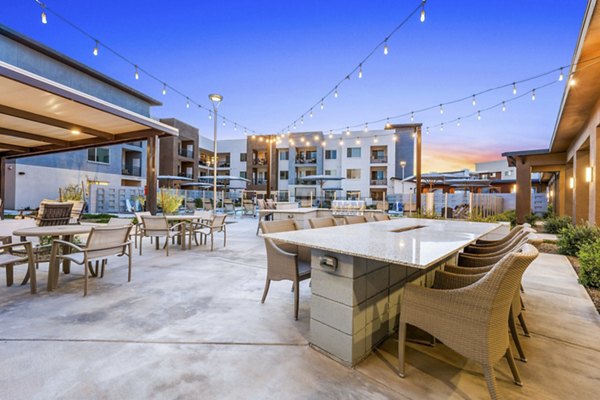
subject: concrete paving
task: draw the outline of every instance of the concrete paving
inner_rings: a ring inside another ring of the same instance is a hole
[[[228,243],[225,249],[219,237],[212,253],[204,245],[187,252],[174,247],[169,258],[148,243],[142,256],[135,256],[132,282],[128,284],[125,259],[111,259],[104,278],[91,280],[88,297],[83,297],[82,267],[74,266],[70,275],[61,275],[58,289],[52,293],[45,292],[46,266],[41,265],[38,276],[41,291],[33,297],[24,286],[0,286],[0,399],[90,398],[315,399],[407,399],[488,398],[481,368],[440,344],[433,347],[408,344],[406,378],[402,379],[395,374],[398,341],[391,337],[373,354],[354,369],[348,369],[309,348],[310,288],[307,281],[301,284],[299,321],[293,320],[293,296],[289,282],[273,282],[266,303],[260,304],[266,269],[263,240],[255,236],[256,220],[239,218],[228,226]],[[517,362],[524,381],[523,388],[513,385],[506,362],[500,361],[496,368],[501,396],[511,399],[537,398],[541,399],[594,398],[600,385],[600,319],[585,290],[577,284],[574,272],[565,257],[543,254],[526,273],[524,281],[527,310],[525,315],[533,337],[522,339],[529,363]],[[19,221],[0,224],[0,234],[15,229]],[[23,277],[25,267],[16,267],[15,281]]]

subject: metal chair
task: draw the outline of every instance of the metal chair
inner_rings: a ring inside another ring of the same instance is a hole
[[[142,212],[134,212],[135,216],[136,222],[134,225],[134,231],[133,236],[134,234],[135,238],[134,244],[137,249],[138,247],[138,237],[141,242],[141,229],[143,225],[142,222],[142,216],[151,216],[152,214],[148,211],[144,211]],[[151,244],[152,242],[152,237],[151,239]]]
[[[36,284],[36,271],[34,261],[33,247],[31,242],[27,242],[11,243],[11,236],[0,237],[0,265],[6,268],[6,284],[9,288],[13,283],[13,267],[17,264],[27,263],[28,268],[24,279],[20,285],[25,285],[29,279],[30,281],[30,290],[32,294],[35,294],[37,289]],[[13,253],[13,251],[18,249],[21,247],[24,249],[18,253]]]
[[[345,224],[349,225],[350,224],[355,224],[364,223],[368,222],[366,217],[362,215],[347,215],[349,216],[344,216]]]
[[[59,271],[58,267],[60,260],[68,260],[84,267],[84,296],[87,296],[88,286],[88,279],[91,262],[96,261],[102,261],[102,267],[101,276],[103,276],[106,263],[107,257],[112,256],[128,256],[128,282],[131,281],[132,253],[132,242],[128,239],[132,225],[125,226],[115,226],[93,227],[84,246],[79,246],[71,242],[60,240],[54,240],[52,244],[52,248],[48,279],[51,281],[51,288],[57,287]],[[76,252],[58,253],[61,246]]]
[[[267,254],[267,274],[266,281],[261,303],[265,302],[267,296],[271,281],[291,280],[293,282],[294,300],[294,317],[298,321],[299,297],[299,282],[311,278],[310,252],[298,246],[279,242],[265,238],[265,243]],[[297,223],[292,220],[282,220],[278,221],[264,221],[260,223],[261,230],[264,234],[299,230]]]
[[[253,217],[254,219],[256,216],[256,208],[252,200],[243,200],[243,214],[241,215],[245,216],[249,215]]]
[[[197,245],[199,244],[197,237],[197,234],[200,234],[200,242],[205,244],[209,235],[211,239],[211,251],[215,250],[214,249],[214,234],[221,232],[223,233],[224,241],[224,248],[226,245],[226,225],[225,220],[228,215],[213,215],[209,221],[199,222],[192,222],[190,229],[190,236],[194,237]],[[191,237],[190,237],[189,248],[191,248]]]
[[[162,216],[141,215],[142,225],[140,228],[139,254],[142,255],[143,238],[146,237],[154,238],[156,241],[155,245],[158,251],[159,245],[159,237],[165,237],[165,243],[164,247],[166,250],[166,255],[169,256],[169,242],[176,237],[181,235],[180,226],[186,222],[180,222],[173,225],[169,225],[169,222],[166,217]]]
[[[47,202],[44,201],[40,203],[40,207],[36,218],[36,224],[41,227],[48,226],[52,226],[65,225],[69,224],[73,207],[73,203]]]
[[[336,221],[334,217],[322,217],[320,218],[313,218],[309,219],[309,224],[312,229],[320,228],[337,226]]]

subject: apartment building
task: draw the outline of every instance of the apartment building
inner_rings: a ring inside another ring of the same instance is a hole
[[[214,141],[201,135],[199,139],[198,177],[208,176],[212,176],[216,165],[217,171],[217,175],[224,176],[232,176],[246,178],[247,174],[246,160],[247,156],[246,144],[247,140],[245,138],[241,139],[229,139],[217,141],[217,161],[214,160]],[[242,181],[238,181],[232,180],[229,186],[230,189],[246,189],[246,184]]]
[[[168,118],[166,119],[161,119],[161,122],[179,129],[179,136],[161,138],[159,145],[159,175],[168,176],[178,176],[188,178],[195,181],[198,177],[199,153],[199,129],[174,118]]]

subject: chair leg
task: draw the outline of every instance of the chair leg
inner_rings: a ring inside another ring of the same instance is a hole
[[[526,309],[525,304],[521,295],[520,298],[521,309],[524,310]]]
[[[223,231],[224,235],[224,247],[226,247],[226,229],[225,227]]]
[[[139,254],[141,257],[142,253],[142,250],[143,236],[140,235],[139,248]]]
[[[214,249],[214,234],[211,229],[211,251],[215,250]]]
[[[132,270],[132,251],[131,242],[128,246],[128,282],[132,281],[131,280]]]
[[[270,287],[270,284],[271,280],[267,278],[266,280],[264,289],[263,294],[261,301],[262,304],[263,302],[263,305],[265,301]]]
[[[400,321],[399,327],[398,346],[398,375],[403,378],[405,377],[405,360],[406,334],[407,328],[406,323]]]
[[[5,264],[6,274],[6,283],[7,287],[8,287],[12,286],[13,282],[13,268],[14,264],[7,264],[6,266]]]
[[[297,279],[294,283],[295,288],[294,295],[294,312],[295,320],[298,320],[299,304],[299,282]]]
[[[88,263],[87,260],[84,260],[84,293],[84,297],[87,296],[88,286],[88,268],[85,267]]]
[[[521,327],[523,330],[524,334],[526,337],[530,337],[530,333],[525,322],[523,314],[521,312],[518,317]]]
[[[32,258],[30,257],[28,261],[28,272],[30,280],[30,290],[33,295],[37,292],[37,286],[36,273],[35,264]]]
[[[490,365],[483,365],[483,368],[486,381],[489,393],[492,400],[496,400],[498,399],[497,388],[496,384],[495,373],[492,366]]]
[[[527,362],[527,360],[521,345],[518,333],[516,327],[515,319],[512,313],[512,311],[509,316],[509,329],[516,348],[519,355],[520,360],[524,362]]]
[[[514,360],[511,348],[509,346],[505,354],[505,358],[506,358],[513,376],[514,383],[519,386],[523,386],[517,366]]]
[[[103,278],[104,276],[105,268],[107,264],[107,259],[103,259],[101,265],[101,269],[100,278]]]

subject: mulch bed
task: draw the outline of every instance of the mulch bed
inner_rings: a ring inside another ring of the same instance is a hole
[[[600,314],[600,289],[594,288],[584,287],[588,293],[596,308]],[[543,242],[540,247],[540,252],[552,254],[559,254],[556,243],[552,242]],[[567,256],[571,264],[577,275],[578,275],[580,266],[578,258],[574,256]]]

